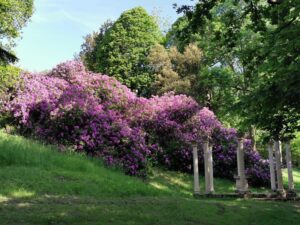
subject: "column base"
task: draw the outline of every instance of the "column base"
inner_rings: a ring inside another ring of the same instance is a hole
[[[276,193],[279,197],[285,198],[287,193],[286,192],[284,189],[278,189],[277,188]]]
[[[242,182],[241,177],[236,175],[234,177],[236,180],[236,190],[235,192],[240,194],[244,194],[249,193],[248,186],[248,182],[246,178],[245,178],[244,182]]]
[[[205,192],[206,197],[207,196],[211,196],[214,195],[215,192],[213,191],[209,191]]]
[[[235,190],[236,193],[242,195],[246,195],[251,194],[251,191],[247,190]]]
[[[295,190],[288,190],[286,194],[286,197],[293,198],[293,197],[297,197],[297,192],[296,194]]]
[[[193,195],[194,197],[202,195],[199,193],[201,192],[194,192]]]

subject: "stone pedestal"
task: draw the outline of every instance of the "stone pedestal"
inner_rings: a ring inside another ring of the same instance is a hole
[[[195,195],[199,195],[200,193],[199,177],[198,162],[198,149],[196,144],[195,144],[192,146],[193,150],[193,161],[194,177],[194,193]]]
[[[251,193],[250,192],[248,188],[247,176],[244,182],[242,182],[242,180],[240,176],[236,175],[235,174],[234,178],[236,181],[236,193],[243,194],[241,195],[247,194]]]
[[[278,193],[280,193],[284,192],[283,184],[282,169],[282,157],[281,146],[281,142],[279,141],[275,141],[275,152],[276,166],[277,184],[277,189],[276,189]]]
[[[236,175],[234,175],[234,179],[236,180],[236,192],[239,193],[242,188],[242,186],[240,176]]]
[[[203,143],[204,156],[205,176],[205,194],[211,194],[214,192],[213,173],[213,167],[212,150],[212,146],[209,146],[209,144],[208,140],[205,140]]]
[[[248,184],[245,173],[245,169],[244,154],[243,140],[241,137],[238,141],[237,158],[238,172],[238,176],[234,177],[236,178],[236,184],[237,192],[242,193],[242,194],[248,192]]]
[[[290,143],[289,141],[285,143],[286,157],[286,161],[288,173],[288,191],[290,192],[294,192],[294,184],[293,179],[292,162],[291,151],[290,147]]]
[[[270,174],[271,188],[272,191],[276,191],[276,180],[275,176],[274,159],[274,145],[273,141],[270,141],[268,144],[269,161]]]

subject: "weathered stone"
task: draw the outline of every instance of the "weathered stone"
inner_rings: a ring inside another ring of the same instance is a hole
[[[243,140],[241,137],[238,141],[237,157],[238,171],[238,175],[236,178],[236,187],[238,192],[240,193],[244,193],[248,192],[248,184],[245,173],[245,168],[244,155],[244,151]]]
[[[270,141],[268,145],[269,161],[270,173],[271,189],[271,190],[276,191],[276,180],[275,176],[274,159],[274,142],[272,141]]]
[[[289,141],[285,143],[286,157],[286,161],[288,173],[288,178],[289,192],[294,191],[293,173],[292,168],[292,160],[290,147],[290,143]]]
[[[279,141],[275,141],[275,152],[276,166],[277,184],[277,192],[284,192],[283,184],[282,169],[282,157],[281,146],[281,142]]]
[[[192,146],[193,148],[193,159],[194,175],[194,193],[195,195],[200,194],[199,176],[198,163],[198,149],[196,144]]]
[[[211,194],[214,192],[213,175],[213,165],[212,152],[212,148],[209,144],[208,140],[205,140],[203,143],[204,158],[205,180],[205,194]]]

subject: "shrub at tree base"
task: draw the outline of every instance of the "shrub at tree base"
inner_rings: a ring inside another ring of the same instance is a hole
[[[126,87],[113,78],[105,75],[89,73],[80,62],[71,61],[59,65],[47,74],[23,74],[21,78],[22,82],[15,98],[11,101],[6,103],[6,110],[10,113],[22,132],[40,137],[50,142],[65,146],[70,146],[78,151],[85,152],[90,155],[103,158],[107,164],[121,166],[126,173],[131,175],[146,176],[146,170],[148,163],[157,164],[170,169],[188,172],[192,171],[192,162],[191,143],[200,143],[206,136],[210,136],[213,144],[214,170],[216,176],[225,177],[232,179],[237,167],[236,163],[237,135],[235,129],[224,128],[211,111],[198,105],[192,98],[184,95],[176,95],[169,93],[161,97],[156,96],[149,99],[138,97]],[[252,184],[257,185],[267,185],[269,181],[268,168],[268,162],[263,160],[257,152],[252,151],[250,143],[247,139],[245,143],[246,155],[246,170]],[[200,147],[200,168],[203,168],[203,152]]]

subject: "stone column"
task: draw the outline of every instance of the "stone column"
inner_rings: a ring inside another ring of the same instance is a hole
[[[207,194],[211,194],[214,192],[213,177],[213,166],[212,153],[212,149],[209,145],[209,144],[208,140],[204,140],[203,145],[204,157],[205,175],[205,193]]]
[[[213,148],[212,144],[209,144],[208,160],[209,168],[210,188],[210,193],[213,193],[214,191],[214,183],[213,168],[213,161],[212,148]]]
[[[288,173],[288,179],[289,191],[294,191],[293,173],[292,168],[292,163],[291,154],[290,143],[288,140],[285,144],[286,156],[286,161]]]
[[[238,171],[238,175],[237,179],[239,179],[239,184],[237,188],[238,190],[238,192],[244,193],[248,191],[248,184],[245,173],[245,166],[244,155],[244,151],[243,138],[239,138],[238,141],[237,157]]]
[[[270,174],[271,188],[272,191],[276,191],[276,183],[274,163],[274,153],[273,149],[274,145],[273,141],[270,141],[268,144],[269,161]]]
[[[195,195],[200,194],[199,176],[198,163],[198,149],[196,144],[193,144],[192,149],[193,147],[193,161],[194,177],[194,193]]]
[[[275,141],[275,150],[276,166],[277,182],[277,191],[279,192],[283,192],[284,190],[283,186],[282,169],[282,157],[281,146],[281,142],[279,141]]]

